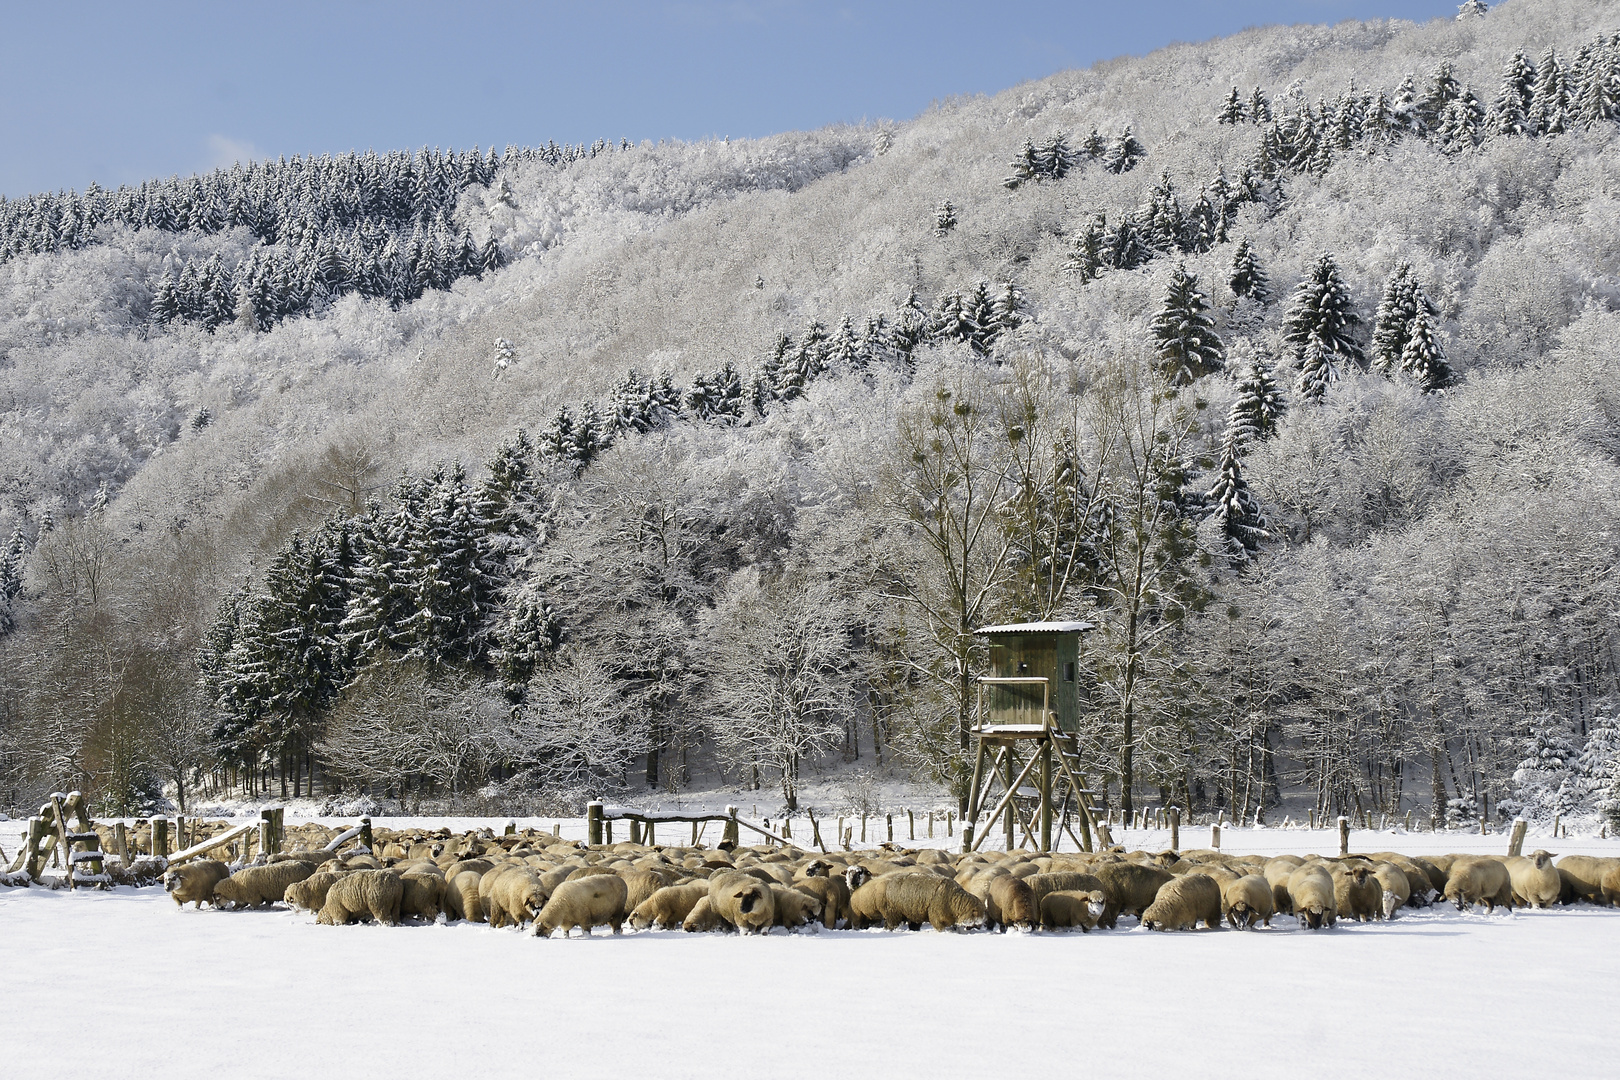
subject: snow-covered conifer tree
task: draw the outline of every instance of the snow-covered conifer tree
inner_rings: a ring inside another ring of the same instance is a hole
[[[1224,347],[1215,331],[1213,320],[1208,313],[1207,298],[1199,291],[1196,278],[1187,271],[1184,264],[1178,264],[1169,277],[1163,302],[1152,322],[1152,332],[1157,343],[1157,352],[1161,370],[1173,386],[1184,386],[1204,376],[1223,369]]]
[[[1491,128],[1495,134],[1511,136],[1535,133],[1531,118],[1537,72],[1522,49],[1513,55],[1504,68],[1501,85],[1494,104]]]
[[[1454,376],[1438,338],[1434,324],[1425,304],[1420,302],[1417,311],[1409,325],[1400,363],[1401,369],[1418,383],[1425,392],[1434,392],[1452,385]]]
[[[1304,393],[1307,350],[1313,342],[1318,346],[1321,356],[1314,358],[1313,369],[1320,371],[1333,368],[1334,356],[1360,364],[1364,359],[1364,353],[1356,337],[1361,322],[1331,254],[1325,251],[1318,259],[1310,275],[1298,285],[1291,299],[1285,322],[1285,341],[1295,349],[1295,354],[1302,362],[1302,393]],[[1313,375],[1311,382],[1313,387],[1320,381]],[[1321,392],[1315,391],[1306,396],[1319,397]],[[1337,378],[1336,370],[1326,381]]]
[[[1263,440],[1272,436],[1286,410],[1286,403],[1281,389],[1274,379],[1271,367],[1264,358],[1256,355],[1241,367],[1236,387],[1237,395],[1231,407],[1228,420],[1228,430],[1236,440],[1240,453],[1249,439]]]
[[[1235,560],[1245,560],[1253,557],[1263,542],[1269,539],[1268,524],[1256,499],[1244,479],[1240,457],[1240,434],[1229,425],[1223,444],[1217,478],[1214,484],[1204,495],[1204,502],[1222,537],[1226,555]]]
[[[1246,297],[1264,305],[1271,298],[1269,279],[1254,252],[1252,244],[1247,237],[1239,242],[1234,254],[1228,285],[1235,297]]]
[[[1216,117],[1217,122],[1221,124],[1234,125],[1246,122],[1249,118],[1248,110],[1237,86],[1233,85],[1229,94]]]

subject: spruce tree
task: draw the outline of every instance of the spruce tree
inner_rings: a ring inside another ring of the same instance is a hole
[[[1184,386],[1204,376],[1223,369],[1224,347],[1215,332],[1206,297],[1199,291],[1196,278],[1187,272],[1184,264],[1178,264],[1170,276],[1162,304],[1152,323],[1151,330],[1156,341],[1160,370],[1172,386]]]
[[[957,226],[958,221],[953,203],[946,199],[935,209],[934,228],[936,235],[943,237]]]
[[[1229,426],[1222,448],[1217,478],[1203,498],[1222,539],[1225,554],[1235,562],[1251,560],[1269,537],[1268,524],[1243,475],[1240,457],[1240,439],[1236,430]]]
[[[1313,338],[1308,341],[1299,357],[1299,374],[1296,384],[1296,391],[1303,400],[1320,403],[1328,388],[1342,377],[1337,354],[1326,349],[1320,340]]]
[[[998,339],[1004,334],[1008,334],[1016,330],[1024,321],[1022,295],[1011,282],[1006,282],[996,295],[992,305],[991,314],[994,327],[994,337]]]
[[[1426,129],[1434,129],[1438,124],[1442,115],[1450,104],[1460,98],[1463,88],[1454,75],[1449,61],[1442,61],[1431,75],[1428,87],[1423,97],[1416,105],[1416,111]]]
[[[1575,792],[1582,808],[1602,814],[1611,830],[1620,830],[1620,721],[1609,707],[1600,707],[1589,723],[1587,740],[1575,763]]]
[[[1504,68],[1501,86],[1493,106],[1492,129],[1498,135],[1513,136],[1534,133],[1532,117],[1536,71],[1522,50],[1515,53]]]
[[[1529,119],[1532,133],[1545,136],[1561,134],[1565,131],[1568,102],[1564,64],[1554,49],[1549,48],[1543,55],[1536,69],[1536,79],[1532,93]]]
[[[1240,240],[1234,255],[1228,285],[1235,297],[1246,297],[1260,304],[1266,304],[1271,297],[1269,278],[1260,264],[1249,239]]]
[[[1106,216],[1098,213],[1076,238],[1075,243],[1064,266],[1064,272],[1075,274],[1082,284],[1092,281],[1112,262],[1107,256],[1105,246],[1108,234]]]
[[[1036,150],[1036,162],[1039,175],[1044,178],[1063,179],[1076,163],[1076,156],[1067,143],[1067,134],[1058,130]]]
[[[1103,161],[1104,168],[1113,173],[1120,174],[1131,171],[1146,154],[1146,150],[1136,138],[1131,127],[1128,124],[1110,145]]]
[[[1273,118],[1271,106],[1261,87],[1255,86],[1250,96],[1247,108],[1247,115],[1251,122],[1257,124],[1269,123]]]
[[[1409,263],[1401,263],[1388,281],[1375,315],[1372,349],[1372,364],[1375,369],[1387,375],[1399,368],[1408,337],[1408,329],[1417,311],[1417,296],[1419,288]]]
[[[1296,357],[1305,361],[1308,347],[1313,343],[1319,347],[1322,358],[1331,369],[1335,356],[1360,364],[1366,358],[1356,338],[1361,322],[1331,254],[1323,251],[1309,276],[1298,285],[1291,299],[1285,322],[1285,341],[1294,348]]]
[[[831,370],[841,373],[847,373],[859,370],[863,365],[860,344],[851,316],[847,312],[829,341],[827,349],[827,365]]]
[[[1240,451],[1250,439],[1262,441],[1274,435],[1286,409],[1286,404],[1281,389],[1275,381],[1270,365],[1262,357],[1254,356],[1242,369],[1236,386],[1237,394],[1228,417],[1228,430],[1237,441]]]
[[[1416,381],[1426,393],[1437,391],[1452,385],[1454,377],[1439,340],[1426,303],[1420,302],[1415,315],[1409,325],[1400,363],[1401,369]]]
[[[1009,164],[1012,173],[1003,180],[1004,185],[1010,189],[1016,189],[1023,184],[1038,179],[1039,173],[1036,149],[1032,140],[1026,137],[1017,155]]]
[[[1218,123],[1225,125],[1236,125],[1246,122],[1249,117],[1247,108],[1237,86],[1233,85],[1229,94],[1216,117]]]

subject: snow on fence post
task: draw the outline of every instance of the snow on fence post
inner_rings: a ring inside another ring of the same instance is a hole
[[[588,803],[586,816],[587,826],[587,844],[592,847],[602,846],[603,840],[603,804],[598,800],[593,800]]]
[[[1349,855],[1349,842],[1350,830],[1348,817],[1341,815],[1337,820],[1339,835],[1339,855],[1343,857]]]
[[[1521,855],[1527,827],[1527,822],[1522,816],[1514,819],[1510,841],[1507,852],[1510,857]]]
[[[1219,852],[1221,847],[1221,836],[1222,828],[1219,820],[1212,822],[1210,827],[1211,831],[1211,847],[1214,851]]]
[[[739,844],[738,807],[729,805],[725,808],[728,819],[725,824],[721,843],[728,843],[735,847]]]
[[[1170,850],[1179,853],[1179,832],[1181,817],[1180,807],[1172,806],[1169,810]]]

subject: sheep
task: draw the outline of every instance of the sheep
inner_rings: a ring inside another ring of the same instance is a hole
[[[1032,890],[1038,908],[1045,895],[1056,891],[1077,892],[1103,891],[1102,882],[1090,873],[1065,870],[1053,870],[1024,879]]]
[[[1364,922],[1383,917],[1383,896],[1382,887],[1369,864],[1357,860],[1352,862],[1339,862],[1332,864],[1330,871],[1334,880],[1335,906],[1338,915]]]
[[[263,866],[245,868],[218,882],[214,887],[214,901],[216,905],[228,904],[236,908],[261,906],[282,900],[287,886],[308,877],[314,873],[314,866],[300,862],[286,862]]]
[[[793,887],[822,901],[822,925],[828,929],[836,929],[841,921],[851,921],[850,900],[851,891],[844,877],[839,875],[804,877]]]
[[[775,921],[774,895],[770,885],[744,872],[732,871],[714,875],[709,880],[711,905],[718,916],[744,934],[756,934],[766,931]]]
[[[1160,887],[1176,877],[1165,870],[1124,862],[1099,865],[1094,871],[1109,899],[1110,908],[1099,921],[1100,926],[1112,929],[1119,914],[1131,914],[1139,917],[1155,898]]]
[[[1142,925],[1153,930],[1168,931],[1193,929],[1200,920],[1209,928],[1216,928],[1221,921],[1222,891],[1215,879],[1204,874],[1188,874],[1174,878],[1160,888],[1153,902],[1143,912],[1141,918]]]
[[[494,871],[480,879],[479,892],[488,924],[493,928],[500,928],[508,925],[519,926],[534,919],[537,913],[548,901],[548,894],[544,889],[539,876],[526,866],[518,865],[498,874]],[[622,883],[615,875],[604,875],[613,877]]]
[[[442,896],[443,909],[448,922],[461,919],[471,922],[485,922],[484,910],[479,893],[480,874],[472,870],[464,870],[446,881]]]
[[[1335,926],[1337,918],[1334,881],[1331,874],[1319,864],[1307,863],[1296,868],[1287,881],[1290,909],[1297,917],[1302,927],[1316,929]]]
[[[633,929],[642,930],[654,927],[668,929],[680,927],[700,899],[708,896],[708,881],[699,880],[681,885],[666,886],[658,890],[632,910],[628,921]]]
[[[1027,931],[1032,929],[1038,924],[1040,917],[1039,900],[1025,879],[1006,874],[1001,875],[987,874],[977,879],[968,891],[984,904],[985,912],[984,926],[1003,929],[1012,926]]]
[[[447,890],[445,878],[437,874],[418,871],[400,875],[404,888],[401,904],[401,914],[418,916],[431,922],[436,920],[444,908],[444,896]]]
[[[560,928],[566,938],[576,926],[588,936],[595,925],[608,924],[615,935],[621,933],[626,913],[625,907],[629,889],[624,879],[615,874],[589,876],[559,885],[535,918],[532,934],[546,939]]]
[[[772,888],[775,911],[775,925],[790,929],[800,928],[819,920],[822,914],[823,903],[820,898],[792,887],[773,884]]]
[[[893,930],[904,924],[913,929],[919,929],[923,921],[940,931],[961,927],[974,928],[985,924],[986,914],[983,902],[948,879],[932,873],[921,872],[888,875],[874,879],[856,892],[872,891],[875,895],[876,917],[882,919],[887,930]],[[1018,881],[1025,899],[1031,895],[1026,885]],[[993,880],[1010,882],[1018,880],[1004,877]],[[1030,917],[1030,924],[1039,917],[1036,913]],[[852,894],[851,903],[855,907],[855,898]]]
[[[1529,856],[1514,857],[1506,860],[1514,903],[1519,906],[1547,907],[1557,902],[1561,892],[1562,882],[1557,869],[1552,863],[1553,855],[1543,850],[1537,850]]]
[[[1266,861],[1262,872],[1272,889],[1274,911],[1280,914],[1292,914],[1291,898],[1288,889],[1288,880],[1304,861],[1296,856],[1280,856]]]
[[[1393,919],[1397,910],[1409,903],[1411,892],[1410,877],[1398,864],[1388,861],[1378,861],[1373,864],[1373,872],[1382,890],[1382,899],[1383,919],[1388,920]]]
[[[324,906],[327,893],[333,883],[343,876],[340,872],[318,871],[305,878],[288,885],[284,891],[282,899],[291,909],[317,912]]]
[[[329,887],[325,903],[316,917],[321,925],[343,925],[358,917],[369,916],[383,925],[397,925],[404,888],[400,877],[382,870],[362,870],[346,874]]]
[[[626,910],[632,912],[642,903],[668,884],[663,875],[647,869],[630,869],[617,872],[626,881],[627,890]]]
[[[1601,883],[1602,895],[1604,902],[1611,906],[1620,905],[1620,865],[1608,871],[1604,876]]]
[[[1055,890],[1041,895],[1040,910],[1041,925],[1044,930],[1078,927],[1084,932],[1088,932],[1095,926],[1107,905],[1106,895],[1100,888],[1086,891],[1072,890]]]
[[[1275,910],[1273,889],[1265,877],[1258,874],[1250,874],[1232,880],[1222,886],[1221,905],[1228,922],[1236,929],[1248,929],[1261,919],[1268,928]]]
[[[1464,910],[1476,903],[1484,903],[1489,913],[1498,906],[1512,907],[1511,880],[1506,867],[1501,860],[1490,857],[1461,856],[1452,860],[1443,898],[1454,903],[1459,910]]]
[[[165,890],[172,895],[178,907],[183,907],[185,903],[192,902],[199,909],[204,902],[214,903],[215,886],[229,876],[230,870],[224,863],[209,859],[199,859],[192,862],[171,867],[163,876]]]
[[[1574,892],[1579,898],[1596,903],[1605,903],[1601,882],[1609,871],[1620,864],[1620,859],[1570,855],[1557,862],[1557,868],[1565,873]]]
[[[705,893],[692,908],[681,925],[684,932],[708,932],[724,928],[728,925],[714,909],[710,897]]]

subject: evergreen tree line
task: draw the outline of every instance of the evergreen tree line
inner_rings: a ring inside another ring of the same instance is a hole
[[[1521,49],[1506,61],[1494,96],[1458,81],[1449,62],[1439,62],[1420,90],[1416,76],[1408,74],[1394,91],[1360,92],[1351,89],[1331,102],[1325,98],[1292,110],[1275,111],[1260,87],[1245,100],[1234,86],[1215,119],[1222,124],[1252,123],[1263,127],[1261,143],[1250,166],[1257,175],[1271,180],[1281,172],[1324,174],[1336,158],[1351,151],[1368,152],[1404,138],[1423,138],[1449,153],[1470,150],[1493,138],[1551,137],[1579,128],[1620,121],[1620,37],[1620,33],[1584,44],[1571,61],[1550,47],[1536,63]]]
[[[1070,147],[1067,132],[1058,131],[1037,146],[1032,139],[1026,139],[1009,166],[1012,172],[1003,182],[1006,187],[1014,190],[1027,183],[1061,179],[1087,162],[1098,162],[1106,172],[1121,174],[1131,171],[1146,156],[1147,150],[1136,137],[1130,125],[1126,125],[1115,137],[1105,139],[1095,127],[1078,147]]]
[[[501,264],[502,254],[492,238],[480,244],[453,218],[457,199],[467,187],[494,183],[503,164],[536,161],[559,167],[610,151],[610,144],[600,141],[590,146],[507,147],[505,154],[430,150],[283,158],[242,164],[204,174],[106,190],[92,183],[86,190],[0,200],[0,260],[93,246],[104,225],[208,235],[245,227],[258,242],[237,266],[223,266],[218,256],[167,264],[153,286],[151,319],[160,326],[179,320],[196,322],[211,330],[233,320],[260,330],[354,290],[398,305]]]

